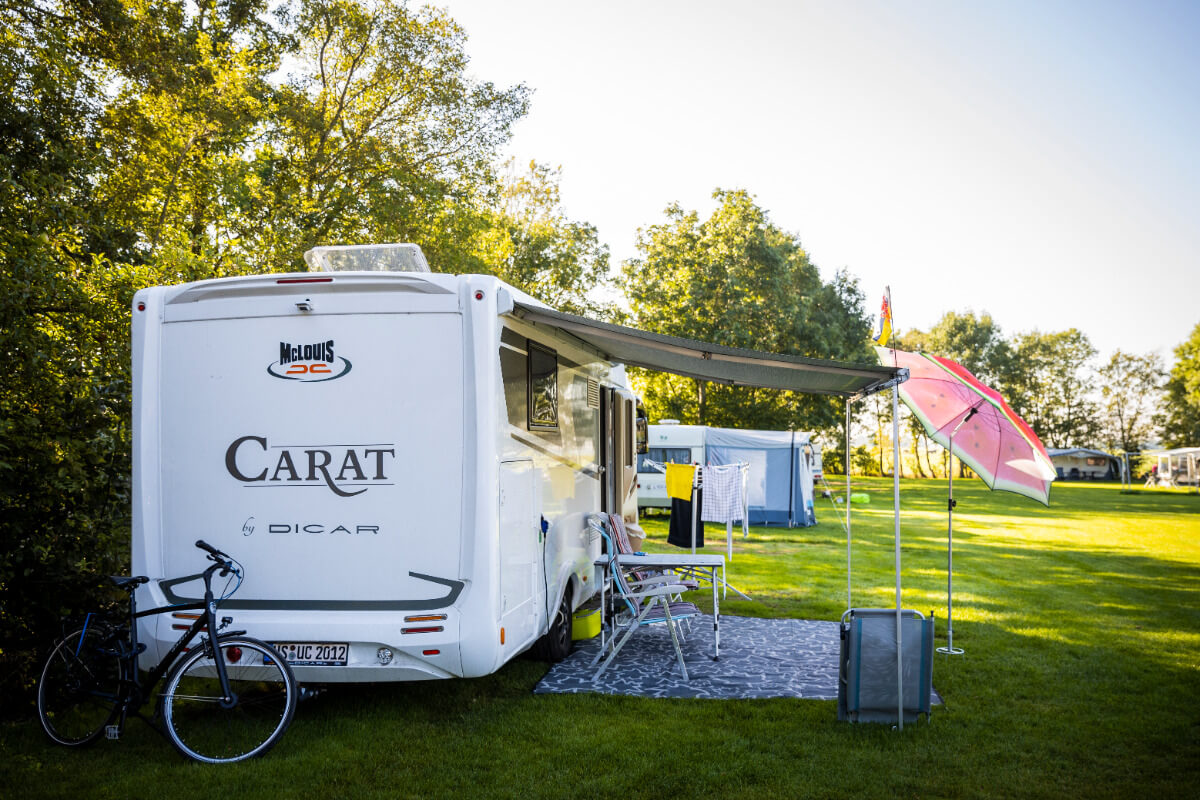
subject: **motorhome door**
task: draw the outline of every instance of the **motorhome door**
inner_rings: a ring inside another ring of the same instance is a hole
[[[636,399],[632,393],[615,388],[603,387],[601,394],[600,431],[602,475],[602,511],[621,514],[627,505],[626,501],[635,490],[636,472],[636,445],[635,441]]]

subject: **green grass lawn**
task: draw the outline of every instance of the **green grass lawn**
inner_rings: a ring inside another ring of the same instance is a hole
[[[1200,496],[1168,491],[1121,493],[1118,485],[1055,485],[1050,509],[1013,495],[990,492],[978,481],[955,482],[955,641],[967,655],[935,658],[933,680],[946,702],[926,721],[895,731],[886,726],[837,723],[835,702],[799,700],[710,701],[531,694],[546,665],[521,658],[487,679],[336,688],[302,705],[282,744],[262,759],[229,767],[206,767],[185,761],[152,729],[133,721],[124,739],[75,752],[49,745],[34,720],[0,726],[0,784],[6,797],[169,798],[398,797],[747,797],[1200,797]],[[755,599],[721,603],[724,614],[837,620],[846,606],[845,537],[828,500],[818,499],[819,526],[803,529],[753,528],[749,540],[737,540],[728,578]],[[945,483],[906,480],[902,488],[904,605],[936,614],[939,645],[945,641]],[[857,479],[854,491],[869,491],[871,503],[855,507],[853,604],[887,608],[894,598],[890,480]],[[647,520],[648,549],[665,549],[665,518]],[[708,552],[724,551],[724,532],[711,525]]]

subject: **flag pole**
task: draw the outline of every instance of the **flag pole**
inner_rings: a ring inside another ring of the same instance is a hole
[[[896,615],[895,620],[898,718],[898,729],[902,731],[904,722],[904,703],[902,633],[901,549],[899,476],[900,462],[899,429],[899,384],[893,386],[892,406],[893,410],[893,471],[895,586]],[[890,335],[894,366],[898,370],[898,356],[896,352],[894,311],[892,305],[890,286],[885,286],[887,297],[887,310],[889,318]]]
[[[896,628],[896,658],[898,701],[898,727],[902,731],[904,721],[902,632],[900,517],[899,471],[898,467],[900,454],[899,442],[898,407],[898,385],[893,390],[893,455],[894,523],[895,575]]]
[[[902,731],[904,722],[904,704],[902,612],[900,508],[899,487],[900,463],[899,428],[899,383],[894,383],[892,387],[893,445],[893,505],[894,527],[895,583],[895,625],[898,728]],[[885,293],[880,318],[880,332],[874,339],[880,347],[891,347],[893,355],[893,366],[898,371],[898,356],[894,341],[895,329],[890,287],[885,285]],[[849,472],[847,468],[847,481],[849,490]],[[848,530],[848,557],[849,553],[849,534]],[[847,508],[847,519],[849,519],[849,508]],[[849,507],[849,495],[846,502]]]

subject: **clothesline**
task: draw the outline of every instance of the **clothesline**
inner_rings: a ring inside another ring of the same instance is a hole
[[[732,525],[735,520],[740,520],[744,539],[748,537],[748,489],[749,463],[745,462],[717,465],[681,464],[665,464],[644,458],[645,465],[667,475],[667,487],[668,497],[689,501],[691,509],[691,551],[695,554],[697,530],[700,521],[722,523],[726,524],[727,556],[732,561]],[[692,471],[688,482],[681,485],[678,479],[685,478],[678,472],[685,469]],[[711,472],[709,479],[705,479],[706,472]],[[674,470],[676,474],[674,480],[671,474]],[[735,469],[736,475],[728,474]]]

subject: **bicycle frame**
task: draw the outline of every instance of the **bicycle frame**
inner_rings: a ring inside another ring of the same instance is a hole
[[[135,587],[131,587],[129,594],[129,636],[130,652],[120,656],[131,664],[130,677],[126,679],[130,687],[121,711],[119,727],[123,727],[128,707],[140,708],[157,684],[186,650],[198,634],[206,631],[208,635],[207,646],[212,648],[214,662],[222,694],[221,707],[227,709],[236,706],[237,698],[230,688],[224,661],[216,640],[219,627],[216,614],[217,606],[211,586],[212,575],[224,568],[224,564],[218,563],[209,567],[201,574],[205,587],[203,602],[157,607],[142,611],[137,611]],[[148,671],[145,681],[141,679],[137,665],[137,659],[142,649],[139,645],[136,621],[141,618],[186,610],[199,610],[203,612],[162,659]],[[239,635],[245,631],[231,631],[226,635]]]

